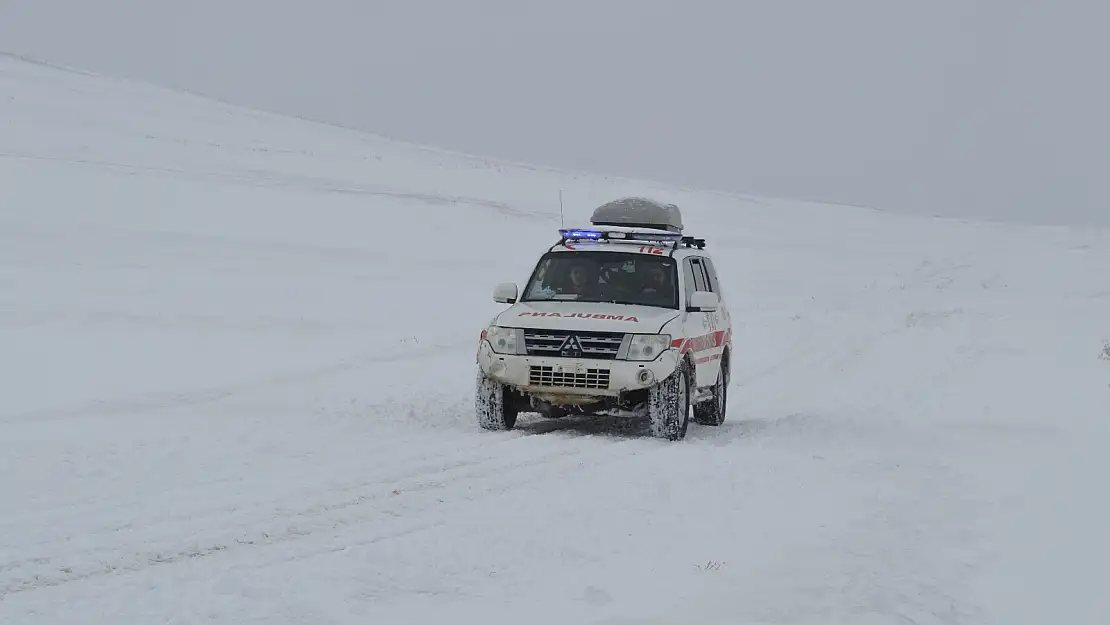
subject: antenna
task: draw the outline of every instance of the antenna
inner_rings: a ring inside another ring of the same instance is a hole
[[[559,194],[560,219],[560,227],[563,228],[565,227],[563,213],[563,189],[559,189]]]

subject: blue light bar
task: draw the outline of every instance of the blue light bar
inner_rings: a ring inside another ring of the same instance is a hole
[[[616,228],[600,230],[595,229],[563,228],[559,230],[561,236],[567,240],[581,240],[585,239],[596,240],[658,241],[677,241],[683,238],[683,234],[658,230],[652,231],[637,230],[630,228]]]
[[[568,239],[598,239],[602,238],[602,232],[594,230],[572,229],[560,229],[561,236]]]

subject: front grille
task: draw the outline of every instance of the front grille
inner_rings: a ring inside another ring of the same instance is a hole
[[[556,387],[590,389],[608,389],[610,382],[610,369],[591,368],[586,369],[584,373],[564,372],[556,372],[552,366],[540,366],[532,365],[530,369],[529,383],[534,386]]]
[[[554,357],[564,356],[580,358],[614,360],[625,337],[624,333],[614,332],[551,330],[539,330],[527,329],[524,334],[527,355]],[[580,352],[563,354],[563,348],[569,337],[574,337],[580,347]]]

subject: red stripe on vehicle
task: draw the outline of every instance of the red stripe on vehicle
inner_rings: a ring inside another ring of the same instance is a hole
[[[696,353],[724,346],[730,344],[731,340],[731,330],[727,331],[722,330],[695,337],[691,337],[686,339],[676,339],[672,341],[672,347],[680,348],[682,354],[690,352]]]

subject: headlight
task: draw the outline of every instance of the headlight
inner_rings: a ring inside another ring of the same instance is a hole
[[[501,354],[518,354],[518,347],[523,345],[522,330],[514,328],[505,328],[497,326],[490,326],[486,332],[486,339],[490,344],[494,352]]]
[[[660,334],[658,335],[633,335],[628,351],[627,359],[635,361],[650,361],[656,358],[671,345],[671,335]]]

